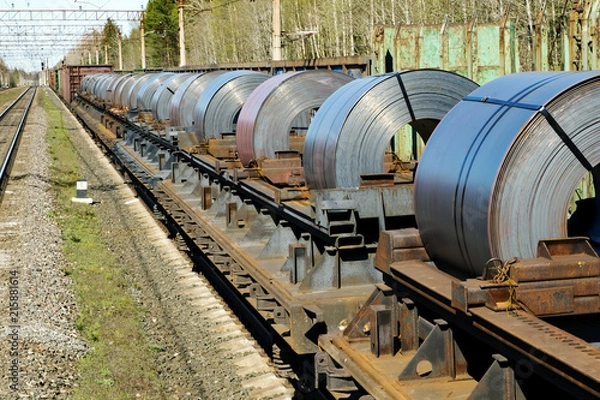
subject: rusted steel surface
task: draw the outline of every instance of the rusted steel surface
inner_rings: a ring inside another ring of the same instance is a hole
[[[472,307],[468,311],[471,317],[466,325],[460,324],[459,320],[452,321],[497,349],[506,356],[514,360],[520,360],[537,373],[570,393],[576,393],[584,398],[589,397],[600,396],[600,349],[571,334],[548,323],[531,314],[521,310],[505,310],[495,311],[487,307]],[[445,310],[450,315],[455,314],[458,310],[452,307],[452,286],[456,279],[424,263],[418,262],[399,262],[390,265],[391,276],[426,302],[441,310]]]
[[[60,71],[60,82],[61,88],[60,93],[67,103],[70,103],[76,95],[77,91],[80,90],[81,84],[84,78],[89,75],[96,74],[104,74],[112,72],[112,65],[91,65],[87,66],[75,65],[63,65]]]
[[[272,77],[258,86],[248,98],[241,110],[239,117],[236,136],[239,156],[243,164],[247,166],[254,160],[262,157],[275,158],[275,151],[290,150],[289,139],[293,130],[306,130],[311,122],[311,114],[322,105],[325,100],[334,92],[345,84],[353,80],[351,76],[341,73],[324,70],[312,70],[308,71],[286,73]]]
[[[356,78],[367,76],[372,74],[371,70],[372,58],[370,55],[345,56],[344,57],[275,61],[275,60],[244,63],[228,63],[216,65],[210,65],[188,66],[181,68],[173,68],[172,71],[204,71],[227,70],[251,70],[266,73],[272,76],[287,72],[292,72],[319,69],[331,70],[341,72],[352,76]]]

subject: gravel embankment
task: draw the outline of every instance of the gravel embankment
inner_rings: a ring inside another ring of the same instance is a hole
[[[0,362],[2,366],[2,384],[0,390],[0,399],[25,398],[67,398],[77,381],[76,362],[87,352],[87,345],[78,338],[75,326],[77,307],[73,294],[69,287],[71,281],[62,271],[65,264],[61,251],[61,234],[51,217],[52,205],[49,177],[50,160],[45,142],[46,122],[45,116],[38,104],[37,111],[30,114],[21,145],[4,198],[0,206],[0,302],[3,311],[0,315]],[[20,388],[16,391],[9,387],[16,383]],[[12,365],[18,360],[19,371]],[[18,278],[11,282],[8,278]]]

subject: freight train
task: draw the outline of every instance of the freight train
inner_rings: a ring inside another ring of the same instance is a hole
[[[172,228],[177,242],[197,260],[203,274],[209,275],[246,306],[247,319],[261,326],[256,338],[266,344],[281,372],[295,381],[303,397],[318,392],[340,399],[484,399],[599,398],[600,392],[600,269],[595,198],[572,201],[579,181],[588,174],[595,180],[600,159],[599,72],[518,73],[495,79],[482,86],[454,73],[433,69],[410,70],[373,76],[317,68],[272,74],[249,70],[163,71],[128,73],[96,73],[85,76],[69,105],[162,220]],[[403,159],[397,151],[405,137],[408,133],[412,159]],[[426,144],[422,157],[417,157],[415,134]]]

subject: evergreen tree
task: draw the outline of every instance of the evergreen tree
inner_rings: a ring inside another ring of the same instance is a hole
[[[149,66],[158,67],[171,67],[179,64],[178,31],[178,17],[177,0],[150,0],[146,9],[144,23],[145,31],[149,53]]]

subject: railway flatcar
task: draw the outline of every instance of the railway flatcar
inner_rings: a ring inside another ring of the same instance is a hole
[[[71,106],[76,114],[109,151],[111,157],[195,261],[198,269],[242,306],[249,325],[254,324],[257,337],[305,397],[317,391],[333,398],[391,399],[460,398],[534,399],[549,396],[564,398],[597,398],[600,394],[600,260],[597,254],[596,199],[580,202],[580,210],[570,209],[577,183],[589,173],[596,180],[600,156],[597,132],[600,122],[591,108],[600,98],[600,72],[518,73],[499,78],[480,86],[466,77],[438,69],[417,69],[357,78],[343,72],[316,69],[271,75],[245,70],[86,75]],[[418,134],[426,147],[420,160],[402,158],[393,150],[405,130]],[[569,229],[569,215],[589,223]]]

